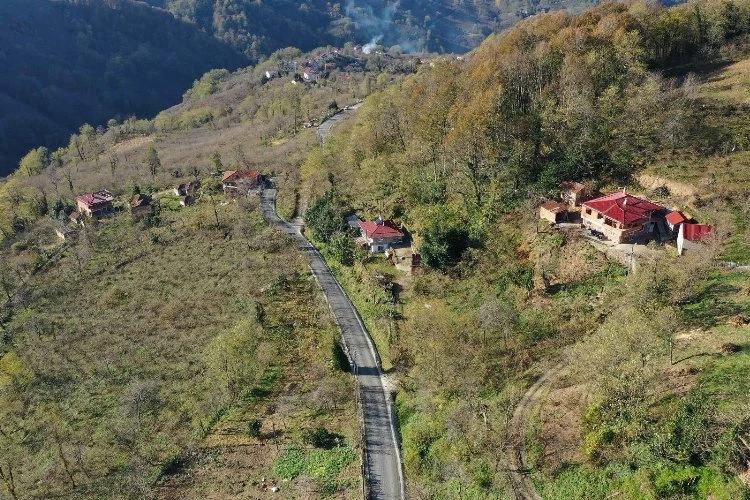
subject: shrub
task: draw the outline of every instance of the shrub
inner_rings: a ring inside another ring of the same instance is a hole
[[[322,427],[318,427],[313,429],[305,429],[302,433],[302,439],[304,443],[319,448],[326,449],[330,449],[336,446],[339,446],[343,439],[340,435],[333,433]]]
[[[262,422],[258,419],[251,419],[248,423],[248,428],[247,432],[250,437],[259,438],[261,435]]]
[[[317,199],[313,205],[307,210],[304,216],[305,225],[311,229],[314,239],[327,244],[337,233],[345,233],[347,229],[347,225],[342,216],[337,203],[335,195],[333,191],[328,191],[324,195]]]

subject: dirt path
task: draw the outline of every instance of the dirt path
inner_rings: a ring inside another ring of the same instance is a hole
[[[541,497],[535,488],[530,476],[532,470],[528,462],[524,440],[528,422],[534,408],[538,403],[543,395],[548,391],[552,383],[566,367],[565,362],[561,362],[545,372],[525,393],[515,409],[508,427],[508,437],[507,458],[512,497],[518,500],[541,500]]]

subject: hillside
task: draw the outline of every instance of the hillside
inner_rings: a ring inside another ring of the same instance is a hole
[[[230,202],[224,198],[217,170],[259,168],[287,190],[278,205],[287,213],[295,209],[294,184],[300,163],[319,143],[314,127],[305,128],[305,122],[317,121],[393,81],[402,80],[410,58],[384,64],[382,72],[330,70],[320,84],[294,82],[292,74],[264,81],[264,72],[289,59],[304,61],[316,55],[283,50],[261,65],[233,73],[210,71],[184,92],[185,102],[159,113],[154,120],[131,120],[76,135],[70,149],[47,167],[32,160],[0,186],[0,205],[5,213],[0,224],[0,423],[0,491],[2,496],[99,498],[123,495],[175,498],[222,496],[275,496],[269,489],[278,484],[286,496],[357,498],[362,486],[359,475],[360,431],[357,425],[353,383],[347,374],[336,328],[298,245],[264,224],[255,199]],[[112,218],[80,228],[77,236],[61,241],[54,231],[68,225],[76,194],[104,188],[115,194],[117,210]],[[155,197],[158,215],[138,222],[130,218],[128,202],[135,191]],[[183,208],[171,188],[197,179],[202,183],[197,204]],[[160,162],[152,173],[147,161],[151,146]],[[38,212],[47,203],[47,215]]]
[[[43,144],[52,149],[67,143],[69,135],[85,122],[103,125],[111,118],[123,119],[130,115],[149,116],[179,101],[185,89],[198,77],[211,68],[219,67],[233,69],[246,63],[246,59],[224,44],[163,12],[129,0],[118,0],[110,2],[89,1],[8,0],[0,3],[0,64],[4,68],[0,77],[0,176],[8,174],[17,167],[19,158],[32,147]]]
[[[532,2],[516,1],[487,1],[403,0],[399,2],[350,0],[346,2],[331,3],[320,0],[308,0],[302,3],[277,0],[258,2],[247,0],[199,0],[188,2],[177,0],[145,0],[150,4],[171,11],[176,17],[193,22],[202,29],[254,57],[288,46],[294,46],[306,50],[325,45],[341,45],[345,42],[364,44],[377,42],[387,48],[397,45],[404,51],[415,52],[463,53],[477,46],[492,32],[508,28],[520,20],[536,14],[559,9],[579,11],[598,2],[591,0],[544,0]]]
[[[185,101],[150,120],[128,120],[99,131],[83,128],[61,155],[45,163],[36,149],[0,189],[0,293],[9,299],[1,317],[0,410],[16,432],[0,434],[3,455],[13,456],[17,495],[97,497],[129,488],[160,498],[274,496],[259,483],[277,481],[288,496],[357,496],[357,427],[350,384],[330,320],[303,257],[293,245],[261,222],[255,199],[226,201],[219,190],[219,171],[257,168],[277,181],[280,214],[301,217],[370,331],[395,392],[408,494],[414,498],[502,498],[512,494],[510,454],[522,447],[531,485],[546,498],[744,498],[748,495],[750,273],[720,263],[750,264],[747,84],[750,73],[750,6],[746,0],[705,0],[667,9],[649,4],[606,3],[578,15],[555,13],[536,17],[489,38],[465,58],[437,57],[423,61],[373,53],[354,69],[333,68],[314,82],[293,82],[290,74],[265,78],[265,71],[325,55],[281,51],[253,69],[205,74],[185,94]],[[559,182],[581,180],[604,193],[625,190],[714,226],[715,236],[700,249],[678,257],[672,243],[608,245],[574,225],[552,227],[538,217],[539,204],[559,197]],[[52,231],[66,220],[76,193],[110,188],[123,210],[112,218],[79,230],[78,242],[55,242]],[[343,219],[353,213],[368,221],[382,215],[407,233],[406,262],[363,251]],[[146,222],[132,222],[124,205],[136,190],[155,196],[162,213]],[[311,124],[361,99],[362,106],[322,141]],[[200,202],[184,209],[169,188],[197,178],[202,184]],[[536,399],[523,397],[538,380],[546,381]],[[411,248],[421,253],[421,266],[411,272]],[[342,446],[319,446],[331,433]],[[340,51],[345,57],[366,57],[348,47]],[[512,416],[528,400],[521,423]],[[227,358],[243,369],[228,370]]]
[[[603,4],[576,16],[555,13],[525,21],[505,33],[493,35],[463,61],[444,60],[421,66],[417,75],[369,98],[343,133],[310,156],[301,169],[302,197],[311,199],[307,224],[361,312],[400,388],[398,400],[404,459],[411,496],[427,498],[502,497],[510,488],[506,457],[524,447],[532,483],[544,498],[744,498],[747,494],[748,421],[747,412],[749,285],[748,271],[722,270],[720,260],[749,265],[747,124],[748,2],[703,2],[666,9],[642,5]],[[587,181],[603,194],[626,190],[716,226],[716,240],[700,252],[677,257],[673,245],[608,245],[586,235],[577,224],[554,230],[537,216],[542,202],[559,199],[559,182],[571,179]],[[382,256],[366,256],[340,238],[341,216],[355,212],[365,221],[380,216],[404,225],[427,270],[409,274]],[[548,373],[552,378],[527,409],[520,430],[509,423],[526,390]]]

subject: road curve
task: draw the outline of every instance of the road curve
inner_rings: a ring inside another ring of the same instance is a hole
[[[317,131],[319,139],[324,142],[330,133],[333,126],[340,121],[355,113],[362,103],[361,102],[340,111],[326,120],[318,126]]]
[[[547,392],[553,382],[566,365],[562,362],[547,370],[526,392],[515,409],[508,427],[508,439],[509,445],[506,449],[512,497],[518,500],[542,500],[530,478],[531,468],[526,457],[525,446],[525,437],[528,421],[534,408],[540,400],[541,396]]]
[[[345,347],[348,352],[359,389],[364,425],[365,482],[369,499],[378,500],[405,499],[406,493],[391,397],[384,387],[380,361],[371,339],[353,305],[331,272],[321,255],[300,232],[301,222],[288,222],[279,218],[275,210],[276,190],[267,188],[262,194],[261,205],[264,217],[270,223],[297,240],[310,259],[310,267],[325,295],[335,320],[340,328]]]

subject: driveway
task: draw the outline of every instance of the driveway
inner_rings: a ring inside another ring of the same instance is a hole
[[[364,424],[364,438],[365,480],[369,493],[368,498],[382,500],[405,498],[405,486],[401,464],[400,450],[396,431],[391,396],[384,386],[380,361],[372,341],[352,303],[332,274],[324,259],[300,232],[301,223],[299,219],[289,222],[280,219],[275,212],[276,190],[268,189],[263,192],[261,206],[265,219],[298,241],[301,249],[309,256],[311,269],[326,297],[334,319],[341,330],[344,346],[348,353],[356,379]]]

